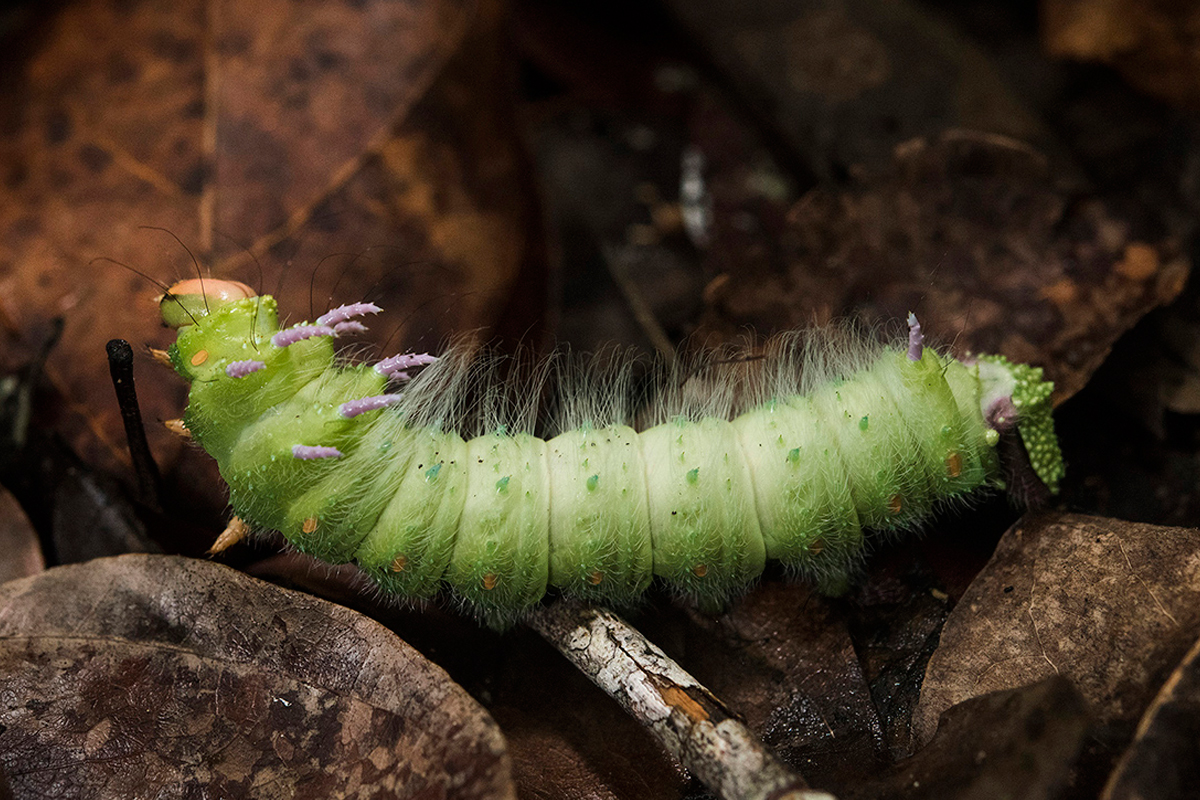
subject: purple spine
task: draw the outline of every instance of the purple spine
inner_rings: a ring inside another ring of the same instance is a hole
[[[914,313],[910,312],[907,319],[907,323],[909,327],[909,344],[907,354],[910,361],[921,361],[923,354],[924,338],[921,326]]]
[[[279,347],[286,347],[306,339],[318,336],[334,336],[333,328],[323,325],[299,325],[279,332],[273,335],[271,340],[273,344]]]
[[[359,302],[340,306],[331,310],[317,319],[315,324],[323,326],[335,326],[354,317],[366,314],[378,314],[382,309],[370,303]]]
[[[343,454],[334,447],[318,446],[294,445],[292,448],[293,457],[300,460],[310,460],[326,458],[340,458]]]
[[[339,408],[339,412],[342,417],[349,419],[364,413],[388,407],[398,402],[402,396],[398,394],[386,394],[373,396],[345,402]]]
[[[360,322],[356,321],[340,322],[333,326],[335,334],[339,336],[344,334],[355,333],[361,334],[367,332],[367,327]]]
[[[374,368],[380,374],[400,380],[407,380],[408,376],[405,371],[415,367],[428,365],[437,361],[436,357],[426,353],[420,354],[409,353],[392,356],[384,359],[377,363]]]
[[[265,362],[253,360],[243,360],[229,363],[225,369],[226,376],[233,378],[243,378],[266,367]]]

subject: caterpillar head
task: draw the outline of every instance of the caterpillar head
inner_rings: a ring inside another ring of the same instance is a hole
[[[1054,430],[1050,398],[1054,387],[1053,382],[1044,380],[1042,368],[1012,362],[1000,355],[983,355],[978,357],[985,420],[998,437],[1016,430],[1032,472],[1051,494],[1056,494],[1065,472],[1063,457]]]
[[[168,350],[172,363],[180,374],[190,381],[208,378],[214,369],[226,369],[231,363],[258,357],[259,345],[279,328],[274,298],[257,296],[254,290],[241,282],[210,279],[188,279],[172,285],[160,299],[160,314],[165,325],[179,331],[176,341]]]

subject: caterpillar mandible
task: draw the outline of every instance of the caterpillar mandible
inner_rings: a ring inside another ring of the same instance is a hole
[[[168,352],[171,364],[191,385],[183,426],[218,463],[236,516],[255,528],[278,530],[299,550],[331,563],[354,562],[388,593],[407,598],[429,598],[446,585],[488,623],[504,626],[543,598],[549,587],[586,599],[619,604],[639,596],[653,579],[710,606],[752,582],[773,559],[828,591],[842,590],[864,550],[864,532],[910,528],[940,505],[1005,482],[996,446],[1002,435],[1017,435],[1037,479],[1054,493],[1064,472],[1042,371],[995,355],[959,361],[926,348],[919,323],[910,313],[907,342],[889,349],[852,336],[833,347],[803,333],[777,337],[760,354],[722,354],[722,376],[678,372],[662,384],[653,419],[636,421],[628,367],[610,371],[546,368],[525,386],[505,388],[494,363],[455,346],[439,357],[402,353],[371,365],[339,362],[333,339],[363,330],[362,317],[381,310],[368,302],[340,306],[312,321],[281,328],[275,300],[234,282],[192,279],[172,286],[159,304],[163,321],[178,332]],[[556,369],[562,384],[543,438],[533,433],[541,407],[537,398]]]

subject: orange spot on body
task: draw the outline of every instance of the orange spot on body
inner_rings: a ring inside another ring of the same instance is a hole
[[[401,572],[405,571],[407,564],[407,557],[403,554],[398,554],[391,563],[390,568],[391,572]]]
[[[900,513],[903,507],[902,497],[898,494],[893,494],[888,501],[888,510],[890,514],[895,515]]]
[[[208,350],[199,350],[191,357],[190,362],[192,366],[198,366],[206,362],[209,356]]]
[[[693,567],[692,571],[695,576],[699,578],[705,577],[707,573],[707,566],[704,564],[698,564]]]
[[[311,534],[318,528],[318,519],[315,517],[310,517],[305,519],[302,525],[302,531],[306,534]]]
[[[599,571],[593,571],[588,577],[589,583],[593,585],[599,585],[603,580],[603,573]]]
[[[955,451],[950,453],[946,458],[945,462],[947,473],[950,478],[957,478],[961,476],[963,463],[961,454]]]
[[[490,591],[494,589],[498,582],[498,577],[495,573],[489,572],[484,575],[482,579],[482,585],[485,590]]]
[[[823,540],[819,538],[808,544],[808,548],[809,554],[814,556],[818,555],[823,551],[825,544]]]

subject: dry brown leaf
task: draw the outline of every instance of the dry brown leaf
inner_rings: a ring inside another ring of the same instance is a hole
[[[1128,225],[1098,201],[1075,204],[1075,192],[1063,186],[1047,159],[1023,143],[956,131],[930,142],[915,141],[897,150],[892,167],[848,190],[814,189],[792,206],[775,254],[748,255],[724,266],[730,273],[706,320],[705,330],[735,331],[749,323],[762,331],[797,326],[848,314],[869,321],[895,321],[916,310],[926,330],[960,352],[1000,353],[1020,362],[1042,365],[1055,384],[1058,403],[1080,390],[1107,355],[1115,341],[1148,311],[1177,297],[1191,268],[1174,241],[1139,242]],[[718,217],[714,237],[734,252],[743,235]]]
[[[509,762],[502,736],[490,717],[439,669],[372,620],[340,606],[266,584],[219,565],[174,557],[135,555],[63,567],[0,587],[0,670],[5,676],[5,699],[0,705],[0,755],[16,797],[74,796],[96,798],[159,797],[161,792],[252,798],[513,798]]]
[[[1048,515],[1028,518],[1005,534],[991,561],[971,586],[943,628],[940,646],[931,658],[913,724],[918,740],[928,741],[937,729],[939,716],[952,705],[989,692],[1030,684],[1052,675],[1065,676],[1075,685],[1102,722],[1132,724],[1140,717],[1166,676],[1192,644],[1200,618],[1200,532],[1194,529],[1168,528],[1079,515]]]
[[[138,228],[157,225],[180,237],[217,276],[234,276],[281,297],[282,310],[292,321],[320,313],[331,302],[371,299],[388,311],[371,336],[393,348],[435,346],[448,331],[488,325],[506,293],[536,242],[523,156],[511,124],[507,63],[500,47],[500,4],[452,0],[307,4],[194,0],[184,4],[89,1],[56,6],[28,37],[23,60],[6,67],[12,93],[0,107],[0,176],[0,318],[10,322],[2,367],[11,368],[29,356],[53,315],[66,317],[66,331],[46,370],[67,401],[60,426],[88,459],[109,465],[123,458],[123,441],[102,355],[104,342],[111,337],[162,344],[150,281],[97,257],[119,260],[167,283],[194,270],[186,253],[168,234]],[[159,374],[141,385],[144,410],[150,420],[176,417],[182,405],[183,387]],[[154,431],[159,455],[178,452],[180,444]]]

